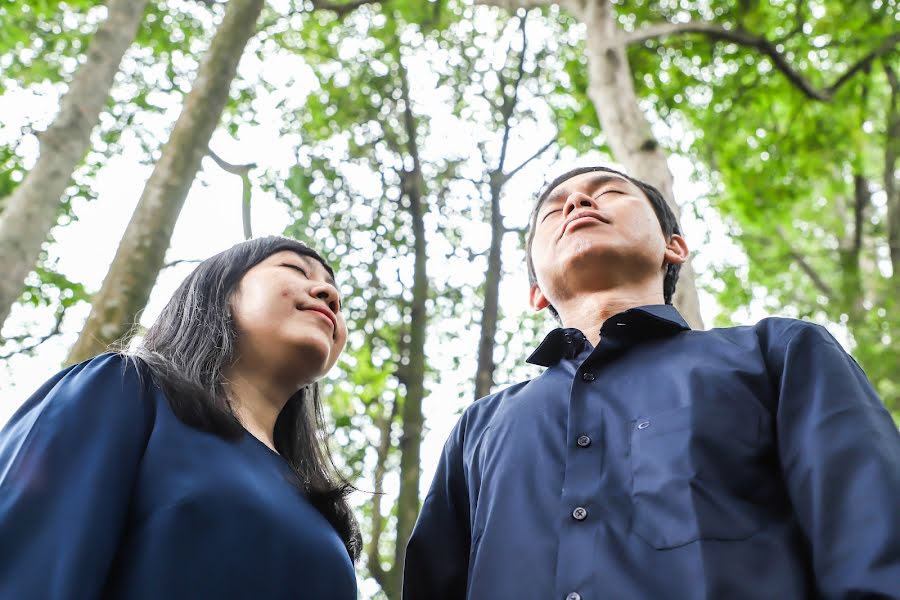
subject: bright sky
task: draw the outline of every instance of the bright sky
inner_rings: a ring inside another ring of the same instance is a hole
[[[79,220],[54,229],[49,254],[62,273],[92,290],[98,290],[151,169],[140,165],[141,152],[132,136],[125,135],[125,152],[110,159],[96,180],[97,201],[74,200],[74,210]],[[204,159],[203,169],[192,189],[179,220],[166,260],[203,259],[242,240],[240,181],[218,169],[210,159]],[[236,164],[255,162],[262,168],[290,165],[293,158],[293,142],[279,137],[275,106],[280,96],[305,94],[285,74],[304,67],[273,61],[261,62],[247,55],[240,70],[248,78],[264,77],[271,82],[284,82],[284,89],[276,96],[261,95],[255,104],[260,125],[242,127],[239,141],[219,131],[210,146],[227,161]],[[72,311],[64,323],[63,333],[42,345],[33,356],[16,355],[0,366],[0,422],[1,426],[32,391],[59,369],[89,310],[88,305]],[[441,373],[441,382],[424,403],[428,429],[422,449],[422,489],[429,485],[442,444],[468,397],[460,398],[457,390],[474,374],[474,356],[457,371],[439,356],[431,357]],[[41,130],[55,115],[59,90],[48,86],[26,91],[13,89],[0,97],[0,142],[14,139],[26,125]],[[726,238],[723,226],[708,209],[700,222],[685,213],[682,221],[689,241],[695,241],[695,268],[702,273],[712,259],[742,262],[742,256]],[[430,87],[431,77],[413,75],[413,94],[425,109],[434,114],[431,143],[449,148],[463,142],[453,122],[447,117],[440,117],[441,102]],[[506,195],[515,198],[531,198],[545,178],[572,166],[601,162],[602,156],[578,157],[565,153],[560,164],[552,165],[538,161],[509,184]],[[281,204],[257,190],[253,199],[252,220],[255,235],[278,234],[289,224],[287,212]],[[501,302],[507,315],[527,313],[527,281],[523,262],[507,258],[515,272],[503,281]],[[182,263],[162,272],[141,321],[149,326],[169,296],[194,265]],[[49,312],[17,306],[2,330],[5,336],[17,335],[25,328],[40,335],[53,324]],[[681,201],[704,199],[704,189],[690,181],[692,167],[688,160],[676,156],[671,159],[676,195]],[[522,134],[519,146],[522,158],[549,139],[552,129],[538,126]],[[453,355],[476,346],[478,331],[460,332]],[[711,295],[700,293],[704,318],[710,323],[718,310]],[[31,136],[23,140],[22,149],[32,162],[37,151],[37,140]],[[176,114],[179,106],[169,106],[169,114],[159,118],[159,127]],[[470,233],[474,238],[485,235],[484,227],[474,227]],[[763,315],[738,315],[738,320],[750,322]],[[665,128],[659,125],[657,135],[667,135]],[[432,273],[441,273],[439,264],[432,266]],[[516,225],[525,220],[512,218]]]

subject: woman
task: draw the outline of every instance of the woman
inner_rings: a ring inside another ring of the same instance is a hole
[[[18,411],[0,434],[0,598],[43,600],[85,598],[172,599],[228,598],[349,600],[357,597],[353,563],[361,547],[357,527],[344,498],[350,485],[336,479],[322,435],[321,407],[316,382],[335,364],[348,335],[331,269],[315,251],[291,239],[271,237],[244,242],[205,261],[183,282],[133,355],[105,354],[62,371],[41,387]]]

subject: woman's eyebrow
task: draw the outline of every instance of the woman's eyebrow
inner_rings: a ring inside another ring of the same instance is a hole
[[[324,274],[324,281],[337,289],[337,285],[334,279],[325,267],[317,260],[304,256],[299,256],[300,259],[309,270],[321,270]]]

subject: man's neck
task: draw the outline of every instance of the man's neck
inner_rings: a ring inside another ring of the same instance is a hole
[[[601,327],[608,318],[634,307],[664,303],[662,291],[652,292],[645,290],[625,290],[617,289],[596,291],[580,294],[554,306],[558,312],[563,323],[563,327],[579,329],[594,347],[599,343]]]

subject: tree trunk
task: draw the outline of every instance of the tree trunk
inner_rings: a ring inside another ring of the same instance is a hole
[[[900,297],[900,180],[897,176],[896,166],[900,150],[900,81],[891,66],[885,65],[884,70],[891,90],[887,114],[885,151],[884,158],[884,186],[887,202],[888,238],[892,268],[892,275],[893,287],[896,292],[895,299]]]
[[[127,336],[145,305],[162,266],[177,219],[229,96],[230,86],[247,43],[256,31],[256,23],[264,5],[264,0],[230,0],[227,4],[223,20],[204,56],[191,90],[185,100],[183,109],[148,181],[100,290],[94,297],[91,312],[80,336],[70,352],[67,363],[79,362],[105,350],[109,344]]]
[[[586,40],[589,69],[589,95],[593,101],[605,135],[616,160],[623,164],[629,174],[654,186],[660,191],[675,213],[680,217],[680,209],[674,200],[673,179],[668,167],[666,157],[658,142],[653,136],[648,122],[640,109],[633,82],[633,74],[627,59],[626,47],[615,19],[614,8],[608,0],[593,0],[585,6],[584,17],[589,33]],[[682,268],[674,300],[679,310],[688,322],[695,328],[703,328],[693,270],[688,261]]]
[[[123,56],[135,37],[142,20],[147,0],[108,0],[107,5],[107,18],[100,26],[88,46],[86,60],[76,71],[66,93],[62,96],[59,112],[50,125],[39,137],[39,156],[36,163],[20,184],[4,202],[5,208],[0,220],[0,255],[4,258],[0,270],[0,326],[5,321],[13,304],[22,291],[24,279],[37,262],[42,245],[56,222],[61,198],[73,174],[91,146],[91,133],[98,123]]]
[[[500,210],[500,197],[503,185],[502,172],[494,172],[491,181],[491,212],[490,216],[491,232],[491,240],[488,255],[488,263],[485,279],[484,306],[482,312],[475,384],[475,399],[490,395],[494,382],[494,352],[499,310],[499,287],[502,274],[502,243],[505,231]]]
[[[589,72],[589,96],[593,102],[603,130],[615,160],[623,164],[628,174],[653,185],[661,192],[677,216],[681,211],[674,200],[672,175],[668,168],[666,157],[658,142],[653,136],[648,121],[641,111],[633,82],[633,74],[627,59],[625,38],[616,23],[614,5],[608,0],[565,0],[556,3],[572,12],[587,26],[586,47]],[[674,301],[679,310],[691,326],[697,328],[703,327],[693,269],[688,261],[682,268]],[[476,0],[476,3],[499,6],[509,9],[553,4],[552,0]]]
[[[397,507],[397,522],[394,565],[389,580],[391,584],[384,591],[390,599],[399,598],[406,547],[420,509],[419,494],[421,446],[424,420],[422,406],[425,390],[425,341],[428,322],[427,307],[429,284],[427,269],[426,235],[424,217],[426,210],[424,193],[425,189],[416,138],[418,130],[416,121],[412,111],[408,88],[407,73],[398,56],[401,69],[401,90],[404,103],[403,119],[408,140],[407,145],[413,165],[412,170],[405,172],[403,189],[409,202],[409,210],[412,222],[414,253],[414,269],[409,340],[406,354],[409,362],[404,367],[405,395],[402,410],[402,434],[400,440],[400,486]]]

